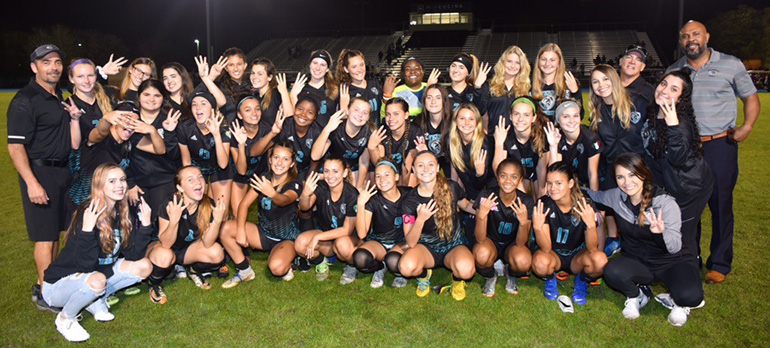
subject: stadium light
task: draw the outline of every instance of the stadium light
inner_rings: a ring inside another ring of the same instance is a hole
[[[194,42],[196,45],[196,56],[199,56],[200,55],[199,51],[200,41],[197,39],[195,39]]]

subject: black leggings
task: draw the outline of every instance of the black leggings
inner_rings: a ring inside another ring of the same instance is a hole
[[[646,285],[661,282],[668,288],[671,295],[677,305],[687,307],[695,307],[699,305],[704,297],[699,268],[696,260],[690,256],[691,260],[684,260],[672,262],[667,268],[653,269],[635,259],[622,255],[612,260],[605,266],[603,276],[608,286],[618,291],[628,297],[636,297],[640,294],[638,285]]]

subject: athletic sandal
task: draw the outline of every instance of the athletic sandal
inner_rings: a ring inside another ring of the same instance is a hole
[[[558,281],[564,281],[568,279],[570,274],[565,271],[562,271],[556,274],[556,279],[558,279]]]
[[[248,275],[244,276],[242,276],[240,272],[237,273],[231,278],[222,284],[222,288],[228,289],[236,286],[242,282],[250,281],[255,279],[255,272],[251,271]]]
[[[431,289],[430,284],[430,279],[432,275],[432,269],[428,269],[425,277],[421,278],[417,277],[417,286],[416,293],[418,297],[424,297],[429,294]]]
[[[149,286],[149,295],[150,299],[153,303],[160,304],[165,304],[167,301],[167,297],[163,289],[160,285]]]
[[[323,281],[327,279],[329,275],[329,265],[328,261],[326,257],[324,257],[322,261],[322,262],[315,266],[316,275],[316,279],[319,281]]]
[[[113,306],[120,302],[120,298],[114,295],[110,295],[106,300],[106,302],[108,306]]]

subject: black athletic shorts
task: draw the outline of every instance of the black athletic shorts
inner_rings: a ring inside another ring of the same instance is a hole
[[[48,204],[40,205],[32,203],[29,199],[26,182],[18,175],[22,201],[29,240],[34,242],[59,241],[60,232],[66,230],[68,190],[71,180],[71,173],[69,167],[38,166],[30,164],[31,169],[38,181],[45,190],[49,200]]]
[[[205,171],[210,174],[203,174],[205,179],[207,183],[212,183],[227,180],[232,180],[234,176],[233,166],[228,165],[226,169],[222,169],[218,166],[211,171]]]
[[[445,253],[440,253],[432,248],[428,246],[423,244],[428,250],[431,254],[434,260],[434,268],[437,267],[445,267],[444,262],[444,260],[447,254],[456,248],[461,246],[465,246],[465,244],[464,243],[460,243],[452,247]]]
[[[264,251],[268,251],[272,250],[275,246],[282,242],[281,240],[278,240],[267,237],[266,235],[259,226],[257,226],[260,240],[260,243],[262,247],[261,250]]]
[[[561,271],[566,271],[564,272],[572,273],[571,267],[571,263],[575,256],[583,250],[586,248],[584,247],[568,255],[562,255],[558,253],[555,254],[560,258],[561,264],[560,268],[556,270],[557,273]]]
[[[172,251],[175,255],[176,259],[175,264],[184,266],[184,260],[186,253],[189,248],[189,246],[185,248],[178,250],[172,249]]]

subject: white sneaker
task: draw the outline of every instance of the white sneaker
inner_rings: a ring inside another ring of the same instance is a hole
[[[185,270],[184,266],[179,265],[175,265],[175,270],[174,268],[175,276],[178,280],[179,279],[187,278],[188,276],[186,269]]]
[[[498,259],[494,264],[493,266],[495,270],[497,278],[498,277],[502,277],[504,274],[504,265],[502,261],[503,260]]]
[[[407,281],[406,278],[400,276],[396,276],[391,286],[394,288],[402,288],[406,286],[407,285]]]
[[[686,324],[688,316],[690,312],[690,308],[686,307],[680,307],[675,304],[668,317],[668,322],[675,326],[682,326]]]
[[[79,324],[78,320],[82,317],[80,316],[70,319],[64,317],[63,313],[59,313],[55,320],[55,326],[59,332],[63,335],[66,340],[72,342],[82,342],[88,340],[90,337],[89,333]]]
[[[630,319],[637,319],[640,315],[640,309],[644,307],[649,301],[649,297],[643,292],[639,289],[639,296],[632,298],[629,297],[625,302],[625,307],[622,312],[625,318]]]
[[[104,311],[93,314],[94,319],[99,322],[107,322],[111,321],[115,319],[115,315],[111,313],[108,311]]]
[[[387,269],[383,267],[381,270],[375,272],[373,275],[370,285],[373,288],[379,288],[383,286],[384,284],[384,279],[386,270]]]
[[[675,305],[673,299],[670,294],[671,293],[662,293],[656,296],[655,295],[655,300],[659,303],[666,308],[670,310],[673,309],[674,305]],[[705,306],[706,303],[704,298],[699,305],[695,307],[691,307],[691,309],[699,309]]]
[[[282,275],[282,280],[285,281],[291,281],[294,277],[294,273],[293,269],[290,268],[288,272],[288,273],[283,276]]]
[[[343,273],[340,279],[340,284],[345,285],[349,284],[355,281],[358,271],[356,268],[350,265],[346,265],[344,269]]]

